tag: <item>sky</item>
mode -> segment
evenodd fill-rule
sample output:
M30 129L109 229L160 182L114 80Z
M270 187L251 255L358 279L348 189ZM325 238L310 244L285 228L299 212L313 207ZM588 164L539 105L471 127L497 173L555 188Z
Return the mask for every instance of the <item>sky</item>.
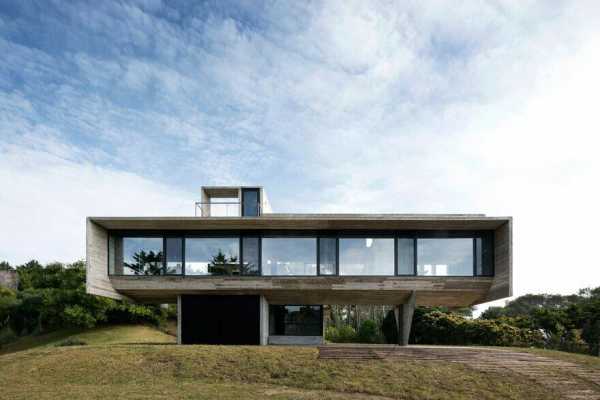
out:
M0 259L16 265L30 260L71 262L85 257L85 216L126 216L193 215L201 185L264 185L275 212L479 213L514 217L514 293L575 293L579 288L600 286L599 240L600 164L597 154L600 148L600 1L481 1L459 2L419 1L144 1L0 1Z

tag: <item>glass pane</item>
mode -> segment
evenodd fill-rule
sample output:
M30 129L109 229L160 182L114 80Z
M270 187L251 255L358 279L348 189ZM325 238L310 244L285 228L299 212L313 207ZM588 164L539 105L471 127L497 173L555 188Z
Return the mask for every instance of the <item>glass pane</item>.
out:
M115 266L116 254L116 250L115 246L116 238L113 236L109 236L108 241L108 273L112 275L113 274L115 274Z
M243 206L243 216L259 216L259 193L258 189L243 189L243 194L242 198Z
M373 275L377 276L394 275L394 239L390 238L345 238L339 240L340 268L339 275Z
M398 275L414 275L414 239L410 238L398 238Z
M320 271L320 275L336 275L336 238L319 238L319 255Z
M316 238L262 238L262 275L316 275Z
M418 275L431 276L473 276L473 238L430 238L417 240L417 258L418 262L417 269Z
M259 237L242 237L242 247L243 261L241 275L259 275Z
M123 273L127 275L161 275L163 272L163 238L141 238L127 237L123 239Z
M322 310L321 306L296 305L271 305L269 309L269 335L308 336L322 336Z
M166 274L182 274L183 256L183 238L166 238Z
M494 267L493 252L493 243L492 238L488 236L484 236L483 238L475 238L476 252L476 271L477 275L482 276L493 276L494 272L493 267Z
M186 238L185 247L185 275L240 275L239 254L239 238Z

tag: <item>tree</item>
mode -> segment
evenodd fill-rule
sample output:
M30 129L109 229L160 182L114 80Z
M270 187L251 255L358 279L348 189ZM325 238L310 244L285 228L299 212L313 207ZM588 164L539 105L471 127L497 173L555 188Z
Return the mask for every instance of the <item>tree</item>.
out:
M237 257L233 256L227 257L219 248L217 255L213 256L211 261L208 265L208 271L210 274L221 275L240 275L240 266Z

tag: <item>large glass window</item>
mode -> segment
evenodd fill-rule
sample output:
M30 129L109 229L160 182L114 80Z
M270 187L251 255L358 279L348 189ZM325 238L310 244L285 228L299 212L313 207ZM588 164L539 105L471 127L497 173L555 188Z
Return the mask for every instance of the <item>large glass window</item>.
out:
M183 262L183 238L166 238L166 274L182 274Z
M128 275L160 275L164 273L163 262L163 238L137 237L125 237L123 240L123 274Z
M418 275L431 276L473 276L473 238L419 238L417 241L417 271Z
M262 275L316 275L316 238L262 238Z
M370 275L381 276L394 275L394 239L390 238L340 238L339 241L339 270L340 275Z
M336 275L337 259L336 238L323 238L325 237L317 239L319 240L319 275Z
M276 335L305 336L323 336L323 315L321 306L301 305L271 305L269 308L269 335Z
M490 237L479 237L475 239L476 259L476 274L479 276L493 276L494 272L493 247L493 243Z
M186 238L185 245L185 275L240 275L239 250L239 238Z
M242 240L242 275L259 275L260 271L259 267L260 265L259 261L260 249L260 241L259 237L243 237Z
M415 242L413 238L398 238L398 275L414 275L414 263L415 259L414 250L414 244Z

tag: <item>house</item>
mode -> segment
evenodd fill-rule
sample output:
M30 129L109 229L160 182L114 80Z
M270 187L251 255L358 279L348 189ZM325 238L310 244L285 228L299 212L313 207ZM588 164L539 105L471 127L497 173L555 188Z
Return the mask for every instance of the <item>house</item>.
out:
M511 217L491 217L478 214L273 214L264 189L260 187L202 187L201 202L196 203L196 215L187 217L87 217L87 293L142 303L178 303L178 342L184 344L317 344L323 341L323 304L374 304L395 306L400 344L407 345L414 305L464 307L512 296L512 272Z

